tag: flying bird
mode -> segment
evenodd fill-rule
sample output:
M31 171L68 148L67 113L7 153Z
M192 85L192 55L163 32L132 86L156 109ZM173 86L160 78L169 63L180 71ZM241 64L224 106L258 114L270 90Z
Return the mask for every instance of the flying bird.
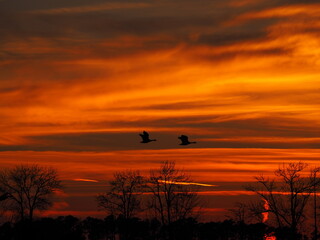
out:
M187 145L197 143L195 142L191 142L188 140L188 136L184 135L182 135L179 137L177 138L181 140L181 144L179 145Z
M140 135L142 139L141 143L148 143L152 141L156 141L156 139L151 139L149 138L149 134L145 131L143 131L143 134L138 134Z
M9 194L7 193L5 193L0 196L0 201L3 201L7 199L8 197L9 199Z

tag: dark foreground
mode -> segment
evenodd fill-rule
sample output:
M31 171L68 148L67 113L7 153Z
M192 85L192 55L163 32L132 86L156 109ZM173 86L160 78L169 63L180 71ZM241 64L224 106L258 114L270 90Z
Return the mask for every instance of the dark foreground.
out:
M143 220L136 218L126 220L122 218L116 218L109 216L104 219L100 219L89 217L83 220L77 218L72 216L63 216L55 218L43 218L32 221L34 222L24 221L13 223L6 222L0 226L0 240L24 240L28 239L35 240L127 240L221 240L263 240L267 234L275 236L277 240L287 240L291 239L288 228L278 229L271 228L262 223L252 224L245 224L241 222L235 222L231 220L226 220L222 222L218 222L198 223L195 219L191 218L175 222L168 226L161 226L160 222L156 220ZM294 239L309 239L305 236L295 236Z

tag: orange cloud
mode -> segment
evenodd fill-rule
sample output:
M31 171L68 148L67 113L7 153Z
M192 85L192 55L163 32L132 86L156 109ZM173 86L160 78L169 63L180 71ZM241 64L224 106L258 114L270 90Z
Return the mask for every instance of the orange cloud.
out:
M308 16L319 16L320 15L320 11L319 10L320 4L316 3L314 4L296 4L290 5L271 8L265 10L253 12L246 13L242 15L236 17L232 22L235 24L239 24L244 22L245 21L262 18L288 17L297 16L297 15Z
M57 210L65 209L65 208L69 207L69 204L66 202L54 202L52 208L52 209Z
M86 179L76 178L78 179L73 179L73 181L77 181L90 182L100 182L97 180L90 179Z
M209 5L187 0L183 7L174 2L148 3L107 3L96 5L89 3L82 6L55 5L51 8L28 3L28 9L7 11L0 16L2 22L8 22L1 37L1 69L0 106L1 110L0 167L8 167L22 163L33 163L55 166L68 188L60 197L70 198L77 195L87 197L105 188L101 182L87 189L85 181L109 180L115 171L130 169L139 169L145 174L165 160L173 160L192 175L197 183L204 183L251 181L253 176L261 172L271 176L279 163L300 160L313 164L319 161L319 129L320 85L319 60L320 50L319 29L320 4L288 4L281 6L260 1L245 0ZM138 133L144 130L150 131L158 140L155 144L141 145ZM181 134L187 134L198 142L194 146L180 147L177 136ZM208 195L245 195L244 192L218 190ZM79 188L80 182L86 192L71 192ZM142 16L140 10L146 8L153 9Z
M198 193L199 195L208 196L232 196L247 195L252 196L257 194L249 191L239 190L231 190L229 191L202 191Z

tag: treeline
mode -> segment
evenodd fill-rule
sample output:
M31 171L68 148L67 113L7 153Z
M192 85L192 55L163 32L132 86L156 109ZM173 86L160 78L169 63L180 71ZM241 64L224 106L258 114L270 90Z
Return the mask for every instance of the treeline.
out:
M206 204L201 201L198 193L201 189L190 177L185 171L177 169L174 162L165 162L157 169L151 169L148 176L143 176L137 171L129 170L115 173L105 193L101 193L96 196L97 206L106 212L106 219L88 218L81 220L71 216L52 218L34 218L34 212L47 210L52 205L51 196L62 187L56 171L51 168L34 165L23 165L0 171L0 209L4 212L10 212L14 218L0 227L0 239L18 240L23 239L62 239L133 240L143 239L162 240L170 240L189 239L195 240L208 239L249 240L253 239L276 240L285 240L318 239L318 191L320 187L319 168L311 168L309 174L305 172L308 165L300 162L281 165L274 173L275 178L267 178L262 175L255 177L256 182L245 187L248 191L254 192L258 197L257 201L246 203L239 203L230 211L231 215L226 221L205 223L197 222L202 213L201 206Z
M315 240L319 238L318 226L319 222L318 211L319 207L317 203L318 193L320 186L320 180L319 176L320 168L312 168L307 171L307 164L300 162L280 165L278 169L274 171L275 178L267 177L261 175L255 177L256 182L244 187L248 191L255 193L259 200L248 203L240 203L231 210L233 214L232 219L235 219L237 223L242 223L246 226L250 223L266 223L277 228L275 235L270 234L270 239L288 239L292 240L307 239L310 237ZM172 223L182 221L191 217L196 217L196 213L201 215L201 211L196 211L201 204L198 194L199 190L187 175L182 170L176 170L174 162L166 162L157 170L151 170L148 177L142 176L137 172L127 171L114 174L114 180L110 182L112 187L104 194L99 195L97 199L100 206L115 216L121 215L128 219L136 215L140 211L149 211L150 215L159 221L166 231L164 231L164 239L174 239L174 233L176 230L172 228ZM144 200L145 207L141 208L142 198L140 197L142 193L147 194L148 198ZM238 238L237 239L251 239L250 237ZM284 235L278 233L283 231L287 233ZM127 239L124 235L123 239Z
M194 185L188 174L176 168L174 162L164 162L159 169L151 169L149 176L144 176L140 175L139 171L133 171L129 170L115 173L111 182L110 180L110 187L105 193L97 195L97 201L100 208L105 210L110 214L117 216L122 216L126 219L139 216L143 212L152 218L158 219L162 225L169 225L173 222L195 216L199 214L199 207L201 204L198 195L199 188Z
M135 218L125 219L122 215L117 218L111 215L103 219L88 217L82 220L72 216L66 216L54 218L42 218L31 221L20 221L14 224L7 222L0 227L0 240L24 240L28 239L33 240L114 240L119 239L142 240L162 240L164 239L177 240L259 240L264 239L266 232L275 231L279 235L286 235L286 229L278 230L267 227L267 225L260 223L247 225L242 222L237 223L231 220L227 220L220 222L199 223L193 218L189 218L173 222L169 225L163 225L157 219L145 220ZM167 236L168 228L171 228L172 236ZM283 239L289 240L289 238L278 238Z

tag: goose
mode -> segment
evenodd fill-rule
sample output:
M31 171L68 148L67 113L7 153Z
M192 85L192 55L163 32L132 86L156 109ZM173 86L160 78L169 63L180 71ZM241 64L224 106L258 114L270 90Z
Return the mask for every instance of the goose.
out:
M181 135L181 136L177 138L181 140L181 144L179 145L187 145L197 143L195 142L189 142L188 138L189 137L185 135Z
M141 143L148 143L152 141L156 141L156 139L151 139L149 138L149 134L145 131L143 131L143 134L138 134L140 135L142 139Z

